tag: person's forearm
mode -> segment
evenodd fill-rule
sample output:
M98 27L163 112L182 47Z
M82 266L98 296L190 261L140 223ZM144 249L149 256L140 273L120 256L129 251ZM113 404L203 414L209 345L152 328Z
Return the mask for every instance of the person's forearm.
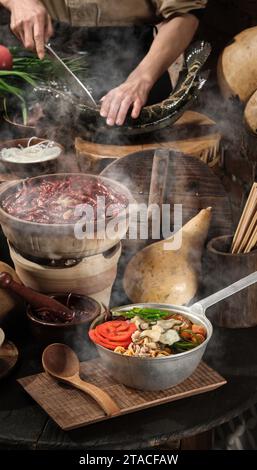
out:
M131 73L129 78L140 76L149 83L150 88L186 48L191 41L197 29L199 23L197 18L190 14L176 17L164 23L162 23L149 51L134 71Z
M132 106L131 117L137 119L142 108L147 101L147 98L152 87L159 78L186 48L192 40L198 26L198 19L192 14L177 16L162 23L149 51L144 58L123 84L108 92L102 99L101 112L101 116L105 118L108 125L122 125L129 110Z

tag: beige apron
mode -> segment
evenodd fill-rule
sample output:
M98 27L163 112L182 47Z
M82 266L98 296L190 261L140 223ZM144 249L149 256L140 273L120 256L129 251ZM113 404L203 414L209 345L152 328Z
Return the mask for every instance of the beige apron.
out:
M112 0L41 0L48 10L52 18L61 21L68 22L74 26L85 26L89 27L102 26L128 26L138 24L155 24L161 21L161 19L170 17L175 14L183 14L195 9L205 8L208 0Z

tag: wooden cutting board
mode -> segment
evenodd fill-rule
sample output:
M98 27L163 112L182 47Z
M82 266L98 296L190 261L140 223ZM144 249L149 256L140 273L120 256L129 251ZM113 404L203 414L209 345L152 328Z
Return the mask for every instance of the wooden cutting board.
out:
M191 376L182 383L165 391L155 392L147 392L131 389L117 382L109 376L107 371L102 365L100 359L95 359L81 364L81 377L90 382L98 386L110 394L120 407L121 411L119 416L156 406L213 390L226 384L226 380L212 369L202 362ZM53 379L45 373L35 375L26 377L18 380L26 391L48 414L62 429L67 431L105 420L109 419L98 405L92 398L81 392L65 384L59 384Z

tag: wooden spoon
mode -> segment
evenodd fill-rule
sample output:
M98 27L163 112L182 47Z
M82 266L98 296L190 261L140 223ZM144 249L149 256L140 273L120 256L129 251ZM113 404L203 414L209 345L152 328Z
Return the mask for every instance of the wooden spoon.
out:
M81 380L79 373L80 367L79 359L73 350L65 344L58 343L54 343L45 348L42 357L42 363L45 371L53 377L63 382L67 383L91 396L101 407L105 411L106 415L111 416L120 412L120 408L118 406L109 395L98 387L90 383Z
M5 272L0 272L0 288L7 289L23 298L27 302L36 309L43 309L54 312L60 316L65 316L65 321L71 321L74 317L75 313L66 306L62 304L54 299L43 294L41 294L34 290L16 282L9 273Z

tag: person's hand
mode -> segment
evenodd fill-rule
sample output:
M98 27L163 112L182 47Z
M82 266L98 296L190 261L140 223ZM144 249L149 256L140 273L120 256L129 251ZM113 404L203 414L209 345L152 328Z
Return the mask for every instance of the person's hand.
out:
M136 77L130 76L124 83L108 92L101 100L101 108L100 113L102 117L106 118L107 125L112 126L115 124L121 126L124 122L127 114L130 108L132 109L131 114L132 118L137 119L142 108L146 102L150 90L152 86L149 80L141 77Z
M39 0L1 0L3 5L11 11L11 29L17 38L21 40L25 48L36 51L39 58L42 59L45 54L45 50L44 45L49 39L53 33L53 31L51 19L47 11L43 5Z

